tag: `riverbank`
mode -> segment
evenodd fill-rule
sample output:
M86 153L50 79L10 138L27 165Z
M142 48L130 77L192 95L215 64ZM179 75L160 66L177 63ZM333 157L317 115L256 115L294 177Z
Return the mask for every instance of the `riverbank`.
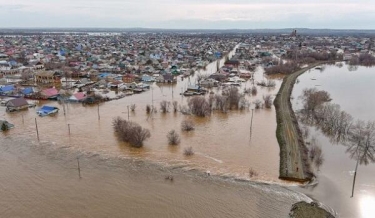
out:
M276 134L280 149L280 159L279 178L281 179L302 182L310 181L313 176L310 169L310 165L307 158L308 150L305 144L294 112L291 103L290 99L294 84L299 76L308 70L317 66L322 63L317 63L310 66L303 68L296 72L285 77L275 100L274 103L276 109L277 127Z

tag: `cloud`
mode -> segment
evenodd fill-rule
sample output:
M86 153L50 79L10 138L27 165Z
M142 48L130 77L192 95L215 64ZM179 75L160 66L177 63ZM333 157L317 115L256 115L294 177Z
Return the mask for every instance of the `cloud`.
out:
M361 28L375 28L375 23L369 21L375 19L375 2L365 1L341 0L341 2L317 0L313 1L273 0L264 1L258 0L178 0L160 0L156 1L148 0L127 1L117 0L26 0L0 0L0 18L7 19L11 14L14 18L3 24L9 27L27 27L31 26L48 27L132 27L136 26L147 27L180 28L186 26L197 25L193 28L231 28L235 26L239 28L250 28L254 26L261 28L296 27L325 28L356 28L352 21L355 20Z

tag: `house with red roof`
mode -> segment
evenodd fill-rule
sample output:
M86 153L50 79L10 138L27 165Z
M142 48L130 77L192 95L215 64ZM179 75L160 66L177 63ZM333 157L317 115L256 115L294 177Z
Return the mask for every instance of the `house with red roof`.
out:
M54 88L47 88L49 89L45 89L40 92L41 97L44 99L50 99L57 98L59 94L58 90Z

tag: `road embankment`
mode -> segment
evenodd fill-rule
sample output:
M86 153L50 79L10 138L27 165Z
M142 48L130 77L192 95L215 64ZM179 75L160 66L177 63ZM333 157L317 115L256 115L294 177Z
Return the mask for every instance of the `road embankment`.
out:
M280 161L279 178L281 179L302 182L310 181L313 176L308 159L308 150L305 144L294 112L290 101L292 90L298 76L320 64L317 63L301 69L285 77L275 100L274 103L276 109L277 125L276 134L280 149Z

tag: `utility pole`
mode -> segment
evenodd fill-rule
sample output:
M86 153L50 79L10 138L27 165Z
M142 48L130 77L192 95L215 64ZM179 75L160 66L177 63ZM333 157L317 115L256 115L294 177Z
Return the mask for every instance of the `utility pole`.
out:
M22 113L22 122L24 125L24 115Z
M69 136L71 134L70 129L70 124L66 124L68 125L68 130Z
M37 135L38 142L40 140L39 137L38 127L37 123L37 119L35 117L35 122Z

